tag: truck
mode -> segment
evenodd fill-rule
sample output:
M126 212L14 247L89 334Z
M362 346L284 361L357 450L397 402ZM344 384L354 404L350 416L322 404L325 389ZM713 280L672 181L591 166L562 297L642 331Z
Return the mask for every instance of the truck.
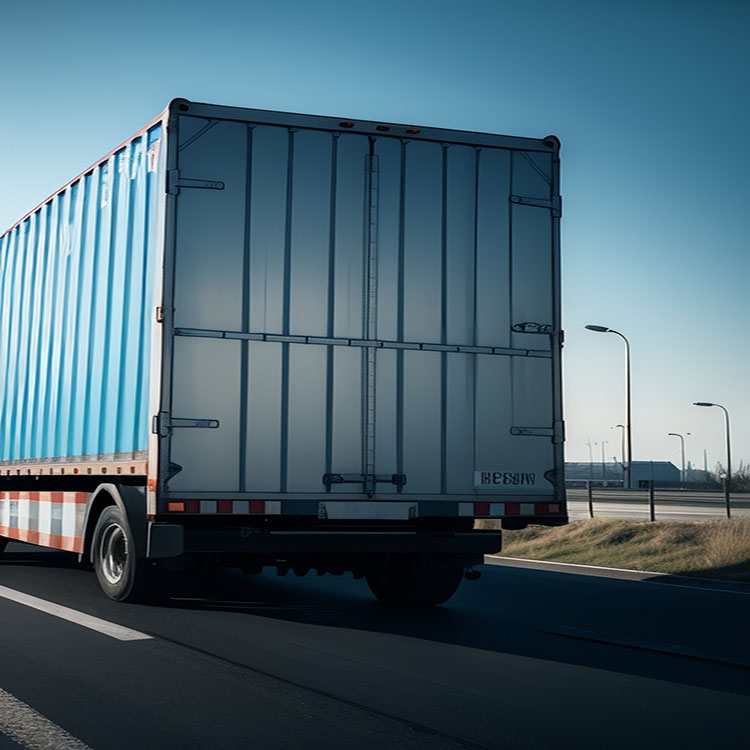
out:
M566 523L561 375L559 139L536 139L197 103L175 98L161 114L14 224L0 239L0 550L11 540L70 551L92 565L104 594L117 601L149 601L168 594L175 578L190 571L236 568L251 574L273 566L280 573L350 573L365 580L378 600L394 604L436 605L448 601L464 578L478 578L475 566L501 549L501 529Z

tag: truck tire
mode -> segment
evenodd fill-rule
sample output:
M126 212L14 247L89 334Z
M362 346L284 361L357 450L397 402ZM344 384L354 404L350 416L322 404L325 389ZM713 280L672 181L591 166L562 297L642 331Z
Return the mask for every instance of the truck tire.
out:
M94 531L92 543L94 569L101 588L108 597L116 601L139 602L155 601L161 594L157 577L158 570L152 562L137 556L133 534L124 513L116 506L108 506L103 511L98 520Z
M371 591L379 601L389 604L404 604L420 606L429 606L441 604L450 599L457 589L463 577L463 568L453 568L431 569L428 566L418 563L401 567L391 566L365 576Z

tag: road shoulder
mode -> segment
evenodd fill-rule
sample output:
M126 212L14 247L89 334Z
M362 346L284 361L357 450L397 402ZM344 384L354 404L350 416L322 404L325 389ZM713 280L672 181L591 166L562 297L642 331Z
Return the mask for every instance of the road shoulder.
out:
M495 555L488 555L484 557L486 564L509 567L531 569L590 576L612 578L623 580L643 582L736 593L750 595L750 583L682 576L651 571L642 571L577 564L506 557Z

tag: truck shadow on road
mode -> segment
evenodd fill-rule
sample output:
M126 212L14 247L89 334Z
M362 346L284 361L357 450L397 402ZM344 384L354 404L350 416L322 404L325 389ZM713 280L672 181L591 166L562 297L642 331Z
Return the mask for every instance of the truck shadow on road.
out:
M543 660L645 677L742 695L750 695L750 669L742 623L746 621L748 595L708 591L683 586L656 586L649 583L510 567L484 566L480 582L464 581L455 596L443 606L427 608L383 605L374 600L364 580L354 580L351 575L331 576L278 577L272 570L251 577L229 569L209 579L193 579L172 592L173 596L155 606L105 604L109 619L158 633L157 624L164 613L184 611L186 627L190 626L188 613L223 613L329 629L327 636L335 641L344 631L360 631L405 637L477 650ZM47 569L76 590L86 609L100 610L103 596L93 576L74 554L14 544L3 556L1 567L13 568L13 575L2 576L2 583L44 597L38 570ZM243 638L246 626L236 618L219 621L219 628L236 629L233 636ZM321 632L310 631L312 641ZM716 623L722 622L720 637Z
M207 611L222 611L303 624L397 635L482 650L591 667L750 696L750 665L744 655L744 639L737 625L736 652L732 652L734 633L723 639L718 649L716 640L705 642L714 629L694 612L692 629L689 621L677 622L684 607L693 605L681 598L672 605L657 592L647 591L647 602L639 604L639 582L560 574L483 566L484 575L478 583L464 581L455 596L443 606L427 608L383 605L374 600L364 580L354 581L350 575L332 576L279 577L270 572L248 578L235 571L225 571L212 582L209 592L181 594L165 603L168 608ZM731 606L739 607L747 602L734 601Z
M87 559L79 562L77 554L28 545L24 543L15 542L12 547L3 552L0 564L0 568L8 566L78 570L92 570L92 566Z

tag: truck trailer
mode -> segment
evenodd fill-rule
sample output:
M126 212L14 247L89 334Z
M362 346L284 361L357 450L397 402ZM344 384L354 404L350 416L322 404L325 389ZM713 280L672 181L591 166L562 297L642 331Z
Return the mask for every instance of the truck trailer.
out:
M116 601L147 601L167 594L173 577L189 570L234 567L251 574L271 565L281 573L354 573L384 602L431 605L445 602L477 563L501 549L501 528L566 524L561 384L559 139L535 139L204 104L175 98L164 112L13 225L0 239L0 552L10 539L69 551L92 563L103 592Z

